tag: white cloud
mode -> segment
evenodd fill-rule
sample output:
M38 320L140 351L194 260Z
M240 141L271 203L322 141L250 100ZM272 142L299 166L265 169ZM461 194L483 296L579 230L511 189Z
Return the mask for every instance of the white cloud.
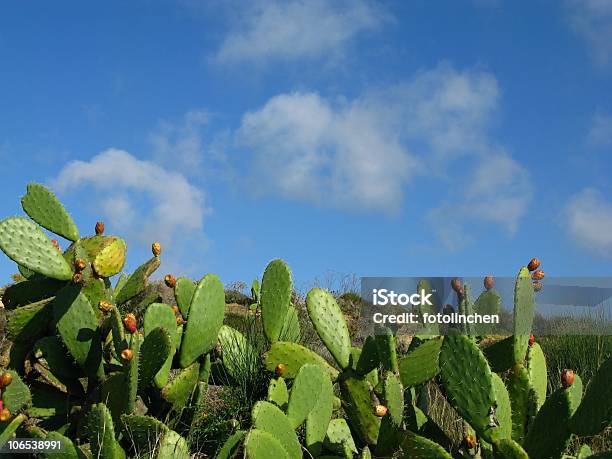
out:
M316 58L338 52L353 38L362 31L375 29L388 19L387 14L378 6L366 0L331 2L323 0L260 0L247 4L240 4L240 15L224 40L217 54L217 60L223 63L272 59Z
M572 197L568 202L565 208L563 221L569 234L577 244L594 254L612 257L612 202L604 197L597 189L587 188Z
M147 243L157 240L170 245L174 236L202 231L205 216L211 211L206 207L204 192L192 184L181 174L167 170L150 161L141 160L125 151L114 149L108 149L96 155L88 161L70 161L53 181L52 185L59 193L77 190L84 192L92 188L99 193L88 193L88 200L92 206L99 205L106 219L112 227L128 233L128 238L134 238Z
M593 57L599 65L605 66L611 63L612 59L612 2L609 0L569 0L570 12L570 21L573 28L578 34L582 36L589 45Z
M431 177L441 174L441 166L448 158L488 151L487 125L497 105L499 91L494 76L488 73L469 70L459 72L447 63L419 73L414 78L393 86L369 92L352 100L328 100L313 92L298 92L274 96L261 108L244 115L237 137L253 154L253 182L261 193L279 194L288 198L320 205L362 211L376 211L397 212L401 206L406 185L416 174ZM499 215L497 221L506 220Z
M594 118L589 132L587 138L588 144L594 147L601 147L612 146L612 116L610 115L597 114Z

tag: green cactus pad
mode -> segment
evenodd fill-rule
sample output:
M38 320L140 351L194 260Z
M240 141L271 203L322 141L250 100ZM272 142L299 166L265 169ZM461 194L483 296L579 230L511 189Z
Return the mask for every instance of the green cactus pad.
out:
M509 336L507 337L496 341L486 346L482 350L490 365L492 371L498 373L502 373L510 369L514 365L513 346L514 336Z
M127 247L125 241L122 239L114 237L107 237L105 246L95 257L92 265L97 275L101 277L111 277L120 272L124 266L126 258Z
M37 223L48 230L65 238L72 241L75 241L80 238L78 229L75 223L62 204L52 192L42 185L35 183L31 183L27 185L27 193L21 200L23 210Z
M0 222L0 249L10 258L17 263L35 272L56 280L71 280L73 273L71 267L44 232L34 222L23 217L11 217Z
M279 337L279 341L292 342L299 342L301 338L301 329L297 312L294 306L290 306L287 311Z
M185 439L176 432L172 430L168 430L162 438L159 447L156 457L158 459L170 458L177 459L190 459L191 455L189 451L189 447Z
M327 428L332 416L333 410L334 395L331 381L328 374L319 368L322 378L322 382L321 387L317 394L317 399L316 403L306 418L306 445L311 454L315 455L319 455L327 432Z
M492 373L492 378L495 395L495 403L496 407L495 412L495 416L499 424L500 432L498 438L502 439L505 438L511 438L512 434L512 411L510 397L507 389L501 377L495 373Z
M593 453L591 449L588 445L584 444L583 444L577 454L576 459L587 459L585 458L590 457L594 454ZM612 451L609 451L610 455L612 455Z
M345 411L353 429L364 443L371 445L376 445L380 427L381 419L375 416L374 411L369 384L365 379L353 377L348 373L340 380L341 397L344 403Z
M183 438L175 432L169 429L166 425L154 418L148 416L130 415L122 415L121 420L126 436L135 447L136 451L141 455L154 454L152 457L159 459L171 458L186 459L190 458L187 444Z
M306 300L306 304L309 316L319 336L341 368L347 368L350 362L351 340L347 325L341 310L333 296L328 292L319 288L312 288L308 294Z
M575 434L585 436L596 435L612 424L612 386L610 382L612 381L612 358L608 358L600 367L587 386L582 402L573 416L571 422L571 429Z
M68 286L60 291L54 301L53 306L54 318L57 324L57 328L64 344L70 353L88 376L100 375L102 371L102 352L101 341L97 318L88 299L74 286Z
M491 289L480 294L473 306L474 312L483 315L498 315L501 310L501 298L497 290ZM488 335L492 333L495 327L495 324L475 324L475 331L477 335Z
M417 285L417 293L419 293L423 290L427 294L431 294L432 304L430 305L427 304L419 305L419 313L421 317L425 314L436 315L440 310L440 306L441 305L437 304L436 297L433 293L431 286L427 280L420 280ZM424 335L434 336L435 335L439 335L439 324L435 323L428 323L423 325L424 329L420 333Z
M268 339L272 343L278 341L289 308L291 304L292 284L291 273L288 266L284 261L278 259L270 262L265 270L261 287L261 302L262 319L265 333Z
M167 331L170 337L172 347L169 355L161 368L155 376L154 380L157 387L162 388L167 384L169 373L172 363L172 359L180 342L180 338L178 334L178 329L176 325L176 318L170 306L162 303L152 303L147 307L143 320L145 339L155 328L161 328Z
M267 459L272 458L285 459L289 459L290 457L280 441L275 438L272 434L258 429L250 430L245 439L244 446L247 459Z
M356 362L352 362L352 368L359 374L363 376L369 373L378 367L380 363L378 355L378 349L374 337L370 336L367 336L362 349Z
M242 333L228 326L222 325L219 331L218 337L222 352L222 359L224 367L231 378L236 379L239 375L240 368L244 361L244 355L252 355L256 352L253 347Z
M174 409L178 410L186 404L190 397L198 381L199 373L199 363L197 362L182 370L174 378L162 391L162 397L170 403L171 403Z
M378 349L379 358L383 368L394 372L398 372L398 366L396 350L396 343L395 338L391 329L387 327L383 327L376 332L375 339Z
M268 387L268 391L267 400L275 404L282 409L285 410L289 400L289 396L287 388L285 381L281 376L279 378L271 380Z
M388 414L395 427L399 427L401 424L403 419L404 405L404 390L398 376L388 370L383 381L385 406L388 408Z
M81 377L82 373L76 366L65 347L58 336L50 336L42 338L35 343L32 349L34 354L39 360L44 358L47 368L52 368L55 375L61 378L70 378Z
M2 395L2 399L6 408L14 415L23 409L29 407L32 402L32 397L28 386L24 383L16 372L12 370L0 370L0 373L9 372L13 378L11 384L4 388Z
M43 453L41 457L45 459L86 459L87 457L81 450L77 448L69 438L59 433L60 432L51 431L45 435L44 440L59 441L61 444L61 452L55 452L51 451L46 453Z
M529 459L529 457L523 448L515 441L509 438L504 438L493 444L494 457L501 459Z
M133 353L133 358L128 361L124 361L125 380L126 382L127 400L126 411L128 414L134 412L138 388L140 357L140 348L142 339L138 333L135 333L131 335L129 346Z
M229 459L233 458L235 453L246 434L246 431L238 430L227 438L227 439L217 454L216 459Z
M52 316L52 311L53 307L50 299L46 299L32 304L20 307L8 313L7 318L6 333L8 338L13 341L29 342L45 331L48 326Z
M443 337L427 340L399 361L399 371L402 384L406 387L411 387L422 384L436 376L440 372L439 359L440 351L443 341Z
M488 441L492 441L498 433L497 428L492 426L490 414L496 398L490 368L483 354L470 338L464 335L454 334L445 337L441 347L440 360L441 376L448 396L452 404L460 415L469 422L482 438ZM466 390L475 387L479 390Z
M159 268L161 262L159 257L154 256L134 271L129 277L121 289L115 293L117 304L123 304L143 291L147 285L149 276Z
M109 323L110 321L113 342L113 346L115 351L115 355L118 357L125 348L127 348L127 341L126 336L125 329L119 310L115 307L113 307L110 312Z
M428 459L452 459L452 457L449 453L445 451L443 447L433 441L418 435L412 432L406 431L401 443L401 447L404 454L402 457L407 459L411 458Z
M98 457L112 459L123 459L126 457L124 451L115 439L114 427L110 412L103 403L93 405L88 416L86 428L87 435L90 441L91 450L94 457Z
M547 369L545 356L539 344L535 343L528 349L527 358L527 368L530 381L536 397L536 406L538 410L546 400L547 386Z
M347 450L350 454L358 452L349 427L344 419L334 419L329 422L326 433L325 444L326 448L335 453L340 454L346 457Z
M531 458L553 458L560 457L568 445L571 435L569 422L577 406L575 400L581 398L582 383L575 383L567 389L561 388L552 393L542 406L531 424L523 446Z
M171 356L173 352L172 341L169 333L165 328L157 327L149 332L142 343L140 350L139 387L144 388L151 384L153 380L164 364Z
M530 381L528 372L522 365L518 364L513 366L508 375L507 386L512 408L512 439L522 444L526 434L526 427L531 421L536 412L536 395Z
M34 303L54 297L59 290L65 285L65 282L39 276L35 276L28 280L13 284L7 287L2 296L2 301L6 310L12 310L18 307Z
M219 331L223 323L225 308L225 298L223 285L215 274L207 274L199 283L193 295L190 307L188 320L185 326L179 353L179 363L182 368L188 367L200 356L210 351L216 344Z
M33 382L30 387L32 398L32 406L28 408L27 413L30 417L42 419L49 419L56 416L66 418L71 406L71 403L65 393L58 390L44 383Z
M27 418L24 414L20 414L15 417L7 424L5 425L3 430L0 433L0 448L4 447L4 446L13 436L17 430L21 425Z
M326 360L316 353L305 347L296 343L284 342L275 342L265 356L265 365L268 370L274 372L278 364L283 364L285 368L282 376L286 379L291 379L296 377L301 366L308 364L315 364L321 366L329 375L333 382L338 378L338 370L331 366Z
M186 319L188 319L189 309L193 295L195 291L196 286L194 282L187 278L183 277L179 277L174 288L174 292L177 305L182 315Z
M320 392L324 382L325 375L324 371L318 365L310 364L306 364L301 367L297 374L292 387L287 410L287 415L294 429L299 427L304 421L317 402L316 394Z
M261 401L256 403L253 409L253 424L255 428L269 433L278 439L290 458L295 459L300 459L302 455L301 447L296 434L288 418L277 406L265 401Z
M514 323L513 354L515 363L523 363L525 359L528 348L529 337L531 333L535 310L535 306L534 291L530 274L528 268L522 267L516 279L514 294Z

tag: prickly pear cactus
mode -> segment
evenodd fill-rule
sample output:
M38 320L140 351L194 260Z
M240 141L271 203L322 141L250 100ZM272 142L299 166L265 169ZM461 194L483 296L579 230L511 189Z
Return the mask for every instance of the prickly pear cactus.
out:
M272 343L278 341L288 310L291 304L292 284L291 273L285 262L281 260L274 260L268 264L264 273L261 288L261 299L260 299L262 318L265 333L268 339Z

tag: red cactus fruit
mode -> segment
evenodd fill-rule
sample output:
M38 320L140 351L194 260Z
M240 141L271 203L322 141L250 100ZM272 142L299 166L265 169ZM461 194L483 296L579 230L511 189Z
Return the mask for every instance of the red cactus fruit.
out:
M539 267L541 263L539 259L537 258L532 258L527 266L529 271L535 271Z
M56 239L52 239L51 241L54 246L57 250L61 252L61 248L58 241Z
M100 221L98 221L95 226L95 234L97 235L101 235L104 233L105 227L104 222Z
M572 369L564 369L561 376L561 381L564 388L568 388L572 386L574 381L574 373Z
M528 344L529 342L529 347L532 347L535 342L535 337L532 333L529 338Z
M162 248L160 243L158 242L154 242L152 245L152 251L153 255L157 257L160 256Z
M483 284L484 282L484 286L487 291L493 288L495 283L493 276L486 276L484 279Z
M174 288L177 282L175 277L171 274L167 274L164 278L164 281L166 285L170 288Z
M388 409L386 406L382 405L379 404L378 406L377 404L374 410L374 414L378 417L382 417L386 415L388 411Z
M123 321L125 328L132 334L136 332L137 328L137 321L135 315L131 313L129 313L124 317Z
M458 294L461 294L462 292L462 287L461 282L459 278L454 278L453 280L452 278L451 285L452 289Z
M125 360L130 361L133 359L134 355L133 351L131 349L127 348L121 352L121 357Z
M545 276L545 275L544 271L540 269L532 273L531 278L532 276L532 279L537 281L542 280Z
M0 420L1 422L5 422L9 420L11 416L11 415L10 411L6 408L2 408L4 409L0 410Z
M11 384L11 383L13 379L12 374L8 372L4 372L0 377L0 388L4 388Z
M280 377L283 376L284 373L286 369L286 367L284 364L280 363L275 367L275 372L276 376Z
M185 323L185 322L182 316L180 316L180 315L176 317L176 321L177 325L181 325Z

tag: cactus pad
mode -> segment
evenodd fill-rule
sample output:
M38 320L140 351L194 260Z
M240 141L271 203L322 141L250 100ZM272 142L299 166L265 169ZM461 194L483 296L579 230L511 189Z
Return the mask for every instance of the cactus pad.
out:
M172 404L174 409L178 410L186 404L190 397L198 381L199 373L199 363L197 362L182 370L175 377L162 391L162 397Z
M191 302L192 297L195 290L196 286L193 281L187 278L183 277L179 277L174 288L174 292L177 305L181 313L185 319L188 319L189 309Z
M322 382L321 387L317 395L317 399L316 403L306 418L306 445L311 454L316 455L320 454L321 447L324 441L327 432L327 428L332 416L333 408L334 396L332 384L328 374L318 367L322 377Z
M317 395L321 390L325 376L324 372L318 365L306 364L301 367L294 381L291 391L287 411L287 416L291 422L293 429L299 427L304 421L317 402Z
M406 431L401 446L404 453L404 458L436 459L452 459L452 456L441 446L433 441L409 431Z
M492 380L495 393L495 416L499 424L500 432L498 438L511 438L512 434L512 411L510 397L503 381L500 376L495 373L492 373Z
M68 263L43 231L34 222L23 217L11 217L0 222L0 248L6 255L17 263L35 272L50 278L61 280L68 280L72 278L72 269Z
M4 402L6 408L8 408L11 413L17 413L23 409L31 405L32 401L32 397L28 386L24 383L16 372L12 370L1 370L2 372L6 371L12 375L12 383L2 390L2 399Z
M358 452L349 427L344 419L334 419L329 422L325 443L326 447L331 451L337 454L341 454L345 457L352 457L352 453Z
M75 223L62 204L52 192L42 185L35 183L31 183L27 185L27 193L21 200L23 210L37 223L48 230L65 238L72 241L75 241L80 238L78 229Z
M290 457L285 449L280 442L270 433L257 429L250 430L245 439L244 445L247 459L267 459L272 458L285 459L289 459Z
M612 381L612 358L608 358L600 367L587 386L582 402L573 416L571 422L572 431L576 434L581 435L595 435L602 431L608 426L612 425L612 386L610 382Z
M278 259L270 262L266 268L263 277L261 288L261 303L262 319L265 333L269 341L273 343L279 340L280 334L289 308L291 304L292 284L291 273L288 267L284 261Z
M158 388L162 388L167 384L169 373L172 363L172 358L180 342L175 316L170 306L162 303L153 303L148 306L144 316L144 326L145 340L147 335L157 328L161 328L167 331L169 335L172 347L170 353L161 368L155 376L155 383Z
M117 304L123 304L137 295L144 290L147 285L149 276L159 268L160 264L160 258L154 256L134 271L127 279L121 289L115 292Z
M344 376L340 382L341 393L344 404L345 411L353 429L359 436L362 441L370 445L376 445L380 427L381 419L374 414L374 407L368 382L362 378L353 377L349 373Z
M124 451L115 439L114 427L110 412L106 406L102 403L93 405L87 419L87 423L86 427L87 435L90 441L91 450L94 457L101 457L111 459L123 459L126 457Z
M261 401L256 403L253 409L253 424L255 428L269 433L279 440L281 444L288 454L291 459L300 459L302 455L301 447L296 434L288 418L277 406L265 401Z
M200 356L210 351L216 344L219 331L223 323L225 308L224 287L216 275L208 274L199 282L193 295L190 307L188 320L183 333L179 356L179 363L182 368L189 366Z
M284 342L275 342L265 356L265 364L267 369L274 372L278 365L281 364L285 366L282 376L286 379L295 378L302 365L309 364L315 364L321 366L329 375L333 382L338 378L338 370L331 366L326 360L316 353L305 347L296 343Z
M513 440L508 438L504 438L493 444L493 450L496 458L505 459L529 459L528 455L524 450L518 443Z
M531 277L527 268L523 267L519 272L515 283L514 300L514 325L513 352L514 362L522 364L524 362L528 348L529 337L531 333L535 310L534 290Z
M96 255L92 265L97 275L101 277L111 277L120 272L123 268L125 263L127 247L125 241L122 239L114 237L107 237L105 240L105 245Z
M539 344L534 342L533 344L529 349L527 355L527 368L530 381L536 397L536 406L538 410L546 400L547 386L547 369L545 356Z
M378 349L379 358L382 365L385 369L396 372L398 371L398 366L396 350L396 343L395 338L391 329L387 327L378 330L375 339Z
M168 359L172 357L173 349L170 335L166 329L161 327L157 327L149 332L142 343L140 351L139 386L143 388L149 385Z
M350 362L351 340L347 325L341 310L333 296L328 292L319 288L312 288L308 294L306 300L306 304L309 316L319 336L341 368L347 368Z
M427 340L417 347L399 362L399 371L402 384L406 387L411 387L422 384L436 376L440 372L439 361L440 350L444 339L440 337Z
M271 380L268 387L268 391L267 400L275 404L280 408L284 410L287 405L289 400L289 396L287 388L285 381L281 376L279 378Z

